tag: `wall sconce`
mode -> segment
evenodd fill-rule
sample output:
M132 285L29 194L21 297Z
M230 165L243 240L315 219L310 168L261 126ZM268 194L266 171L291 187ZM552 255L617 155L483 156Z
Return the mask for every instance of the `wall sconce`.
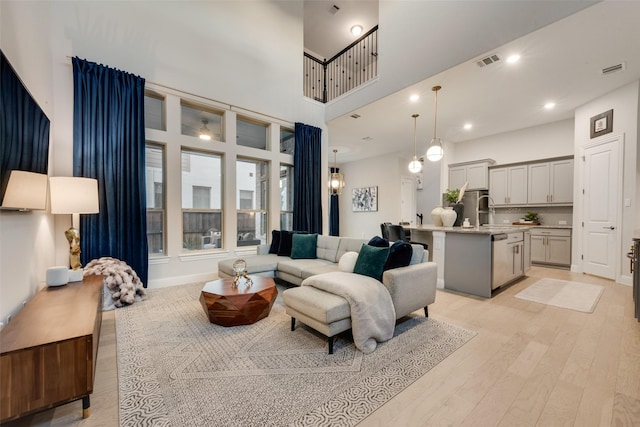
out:
M333 149L334 157L334 166L331 170L329 177L329 193L333 195L333 194L340 195L342 191L345 186L344 174L338 172L337 163L337 149Z
M46 209L46 203L48 179L47 175L38 173L18 170L12 170L9 179L5 194L2 203L2 208L8 210L28 211L33 210L42 210Z
M90 214L99 212L98 188L97 179L78 177L50 177L50 184L51 208L51 214L72 214L72 226L64 233L70 245L69 261L71 268L69 275L69 281L82 281L82 266L80 262L80 234L78 230L80 214Z

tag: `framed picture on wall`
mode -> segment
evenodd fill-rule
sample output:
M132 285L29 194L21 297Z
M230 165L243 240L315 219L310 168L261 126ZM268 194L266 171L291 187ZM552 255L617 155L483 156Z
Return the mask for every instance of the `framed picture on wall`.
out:
M370 187L354 188L352 191L352 208L353 212L372 212L378 210L377 193L377 186Z
M591 116L590 123L590 138L592 139L605 134L612 132L613 128L613 109L612 109L605 112L592 117Z

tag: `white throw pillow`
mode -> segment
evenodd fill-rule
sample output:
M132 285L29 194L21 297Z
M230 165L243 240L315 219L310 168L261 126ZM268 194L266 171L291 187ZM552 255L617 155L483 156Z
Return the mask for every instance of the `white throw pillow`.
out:
M347 252L342 255L339 261L338 266L339 271L345 272L349 272L349 273L353 272L356 262L358 258L358 252Z

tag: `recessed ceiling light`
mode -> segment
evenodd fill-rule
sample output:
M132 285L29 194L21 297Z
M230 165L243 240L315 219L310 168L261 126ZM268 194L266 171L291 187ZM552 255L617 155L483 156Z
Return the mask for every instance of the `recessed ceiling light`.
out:
M364 28L360 25L355 25L351 27L351 33L356 36L358 36L362 33L363 29Z
M473 127L471 123L466 123L465 125L464 123L464 128L465 130L469 130Z
M553 102L549 102L544 105L544 106L545 109L550 110L552 109L557 105Z
M411 100L409 101L415 102L419 99L419 95L415 94L412 94L409 99Z
M508 57L506 61L509 63L514 63L519 61L520 57L521 56L517 54L513 54Z

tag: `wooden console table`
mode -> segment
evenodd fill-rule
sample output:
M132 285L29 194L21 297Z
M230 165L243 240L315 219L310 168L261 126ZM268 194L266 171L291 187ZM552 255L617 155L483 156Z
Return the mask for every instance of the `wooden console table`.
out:
M0 333L0 423L18 418L25 415L80 399L83 399L83 419L90 415L90 395L93 391L95 366L102 316L102 299L103 291L102 276L86 276L82 282L71 283L60 287L46 287L37 293Z

